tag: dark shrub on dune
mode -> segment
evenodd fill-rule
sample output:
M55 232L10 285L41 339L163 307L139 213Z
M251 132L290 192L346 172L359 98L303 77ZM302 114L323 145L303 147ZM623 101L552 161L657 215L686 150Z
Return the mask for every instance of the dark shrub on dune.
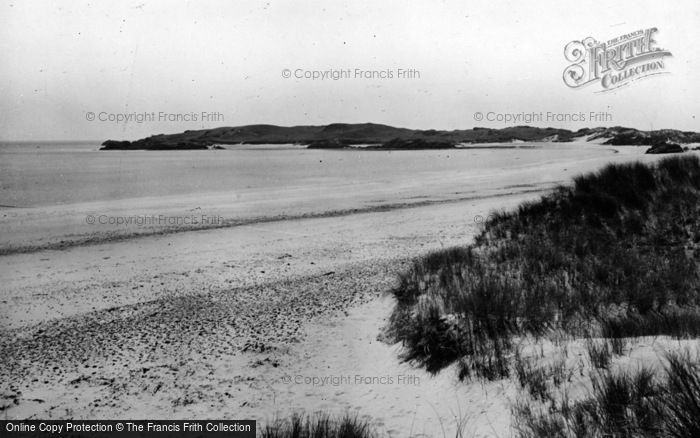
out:
M561 187L539 201L524 204L514 212L495 214L471 246L440 251L415 260L409 270L400 276L399 285L394 292L398 302L390 323L394 339L404 344L403 358L434 372L458 362L463 377L475 375L494 379L508 375L508 358L512 355L511 340L514 336L546 334L553 329L563 330L575 336L604 335L611 337L628 337L649 335L696 336L700 333L700 279L698 268L700 253L700 160L695 156L668 158L653 166L639 163L607 166L599 172L578 177L571 186Z

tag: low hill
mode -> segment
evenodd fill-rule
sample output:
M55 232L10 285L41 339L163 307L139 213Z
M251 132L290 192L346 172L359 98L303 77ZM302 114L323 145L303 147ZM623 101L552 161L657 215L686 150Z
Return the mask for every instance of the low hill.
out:
M607 139L603 144L614 145L642 145L655 146L667 143L674 143L683 144L700 142L700 133L689 131L683 131L666 129L651 131L642 131L632 128L627 128L618 126L609 128L595 128L587 131L591 136L588 140L593 140L601 138Z
M103 144L103 150L134 149L156 150L173 149L205 149L214 145L247 144L302 144L314 147L347 147L364 144L375 145L375 149L384 146L393 149L400 149L402 144L407 144L406 148L415 149L416 145L423 144L430 148L436 145L454 147L459 144L488 143L504 143L516 141L536 142L541 141L568 142L579 139L594 140L605 139L604 144L617 145L647 145L652 146L662 143L700 143L700 133L671 130L645 131L622 127L602 128L587 128L576 131L563 129L520 126L497 129L476 127L471 129L447 131L441 130L416 130L371 123L353 124L335 123L330 125L312 126L296 126L286 127L262 124L187 131L176 134L161 134L134 141L107 140Z

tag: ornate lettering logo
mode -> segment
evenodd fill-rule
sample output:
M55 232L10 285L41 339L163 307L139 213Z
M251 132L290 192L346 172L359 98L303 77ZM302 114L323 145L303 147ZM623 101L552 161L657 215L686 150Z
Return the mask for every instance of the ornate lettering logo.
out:
M614 90L641 78L665 73L664 57L673 55L668 51L657 47L654 38L657 28L651 28L644 30L639 30L604 42L600 42L591 37L586 38L581 41L573 41L567 44L564 51L567 61L572 63L563 71L563 79L566 85L572 88L579 88L599 82L603 92Z

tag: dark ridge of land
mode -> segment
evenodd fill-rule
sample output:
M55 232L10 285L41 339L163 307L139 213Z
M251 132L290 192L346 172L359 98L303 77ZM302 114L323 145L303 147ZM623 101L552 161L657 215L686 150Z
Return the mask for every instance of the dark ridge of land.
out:
M459 144L553 141L558 142L569 142L579 139L593 140L606 139L604 144L617 145L645 145L652 146L668 143L700 143L700 133L674 130L641 131L633 128L617 127L584 128L574 131L563 129L519 126L496 129L478 127L464 130L417 130L372 123L353 124L335 123L330 125L285 127L265 124L186 131L175 134L160 134L133 141L106 140L102 145L102 150L182 150L215 148L219 145L252 144L298 144L319 149L337 149L361 145L371 145L373 149L442 149L455 147Z

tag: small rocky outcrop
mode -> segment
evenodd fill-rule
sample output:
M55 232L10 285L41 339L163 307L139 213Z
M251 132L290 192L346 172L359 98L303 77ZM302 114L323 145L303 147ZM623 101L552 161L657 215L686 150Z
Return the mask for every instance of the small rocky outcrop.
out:
M677 153L681 153L685 151L679 144L670 142L660 142L645 151L646 154L658 154Z
M382 144L379 149L411 150L430 149L451 149L456 147L456 143L437 139L401 139L397 138Z
M346 143L336 138L337 139L325 139L313 141L307 145L307 149L338 149L347 148L349 145Z

